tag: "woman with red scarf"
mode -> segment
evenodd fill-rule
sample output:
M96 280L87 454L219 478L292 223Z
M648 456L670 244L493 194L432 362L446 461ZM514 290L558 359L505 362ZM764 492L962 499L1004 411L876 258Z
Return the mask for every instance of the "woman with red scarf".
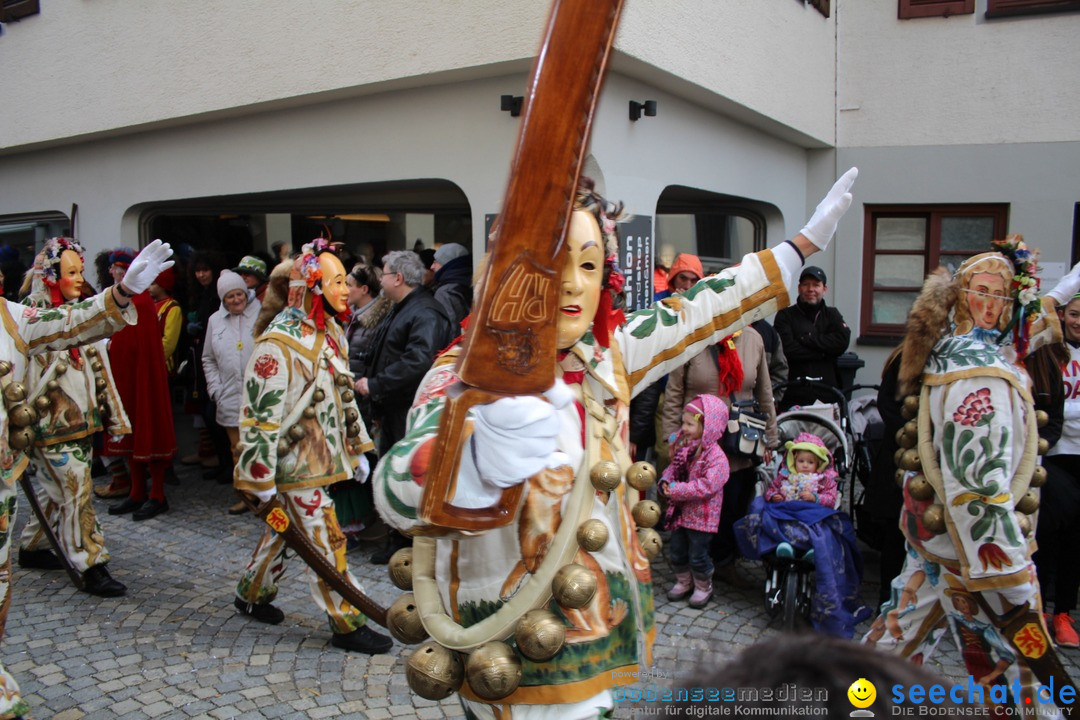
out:
M130 472L130 487L128 497L108 510L113 516L131 512L135 521L147 520L169 509L165 494L165 474L175 452L176 446L165 358L155 305L147 291L133 296L132 301L138 315L138 322L114 334L109 344L109 355L122 401L131 422L132 434L108 437L103 455L127 458ZM110 254L111 272L122 273L134 258L124 248ZM150 475L149 498L147 494L146 474Z

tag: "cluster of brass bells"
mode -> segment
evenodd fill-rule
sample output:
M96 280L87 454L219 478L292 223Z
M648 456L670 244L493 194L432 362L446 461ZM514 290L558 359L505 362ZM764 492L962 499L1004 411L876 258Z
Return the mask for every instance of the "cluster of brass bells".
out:
M31 446L35 438L34 431L30 426L37 421L39 416L34 404L26 403L27 392L24 385L16 381L12 381L4 386L2 395L11 425L8 440L10 447L17 451L26 450ZM13 370L12 364L7 361L0 361L0 378L7 377Z

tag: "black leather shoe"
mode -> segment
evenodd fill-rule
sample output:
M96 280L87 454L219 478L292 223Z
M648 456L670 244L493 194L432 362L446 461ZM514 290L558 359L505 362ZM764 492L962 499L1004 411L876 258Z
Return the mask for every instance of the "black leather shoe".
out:
M111 577L105 565L95 565L87 569L83 574L84 585L83 592L102 597L118 597L126 594L126 586Z
M129 496L118 504L109 507L108 512L111 515L121 515L133 512L140 508L142 504L140 501L133 500Z
M19 550L18 563L21 568L31 569L52 570L56 570L63 569L63 565L59 558L50 550L44 549L40 550Z
M133 514L133 521L139 521L146 520L154 517L169 510L169 508L167 500L158 500L151 498L141 505Z
M234 598L234 605L239 611L260 622L271 624L278 624L282 622L284 618L284 614L281 610L269 603L261 604L247 603L239 598Z
M349 651L371 654L380 654L388 652L392 648L393 643L390 637L381 634L372 630L366 625L351 632L342 634L334 634L331 641L333 646Z

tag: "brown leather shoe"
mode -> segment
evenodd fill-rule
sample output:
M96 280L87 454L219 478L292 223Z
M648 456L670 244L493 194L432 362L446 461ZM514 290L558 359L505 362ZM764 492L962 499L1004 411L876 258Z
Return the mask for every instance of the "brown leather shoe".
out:
M227 512L231 515L238 515L243 514L249 511L248 506L242 501L238 501L238 502L229 507Z
M98 498L111 499L128 496L130 492L130 485L123 486L119 486L112 484L107 485L100 485L94 486L93 491Z

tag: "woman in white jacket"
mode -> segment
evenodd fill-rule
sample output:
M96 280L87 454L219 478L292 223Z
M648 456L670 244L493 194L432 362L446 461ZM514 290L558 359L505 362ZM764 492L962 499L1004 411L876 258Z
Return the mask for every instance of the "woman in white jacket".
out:
M216 405L216 420L227 432L235 465L237 458L237 449L244 371L254 346L253 329L261 307L260 303L248 289L243 278L232 270L222 270L217 283L217 290L223 306L209 318L203 349L202 362L207 384L207 394ZM242 514L247 508L241 501L229 507L229 514Z

